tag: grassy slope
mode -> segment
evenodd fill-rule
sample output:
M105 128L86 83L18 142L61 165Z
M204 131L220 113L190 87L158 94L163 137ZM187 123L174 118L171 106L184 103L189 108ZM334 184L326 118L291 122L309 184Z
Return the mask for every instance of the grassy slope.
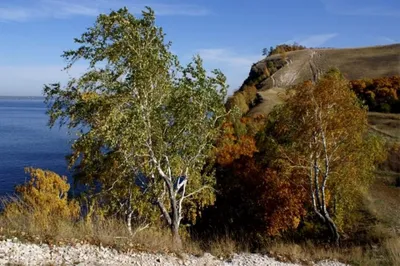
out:
M391 234L400 234L400 187L396 187L396 179L400 179L400 154L391 152L388 156L388 160L383 167L383 170L377 173L377 179L371 188L368 196L366 199L366 206L368 210L383 226ZM384 138L390 143L400 143L400 114L390 114L376 113L370 112L369 117L370 129Z
M291 52L287 53L287 60L288 64L276 72L272 77L265 80L260 84L260 90L266 90L275 87L285 87L296 84L303 81L311 79L322 74L333 67L337 67L347 78L351 80L363 78L374 78L393 75L400 74L400 44L394 45L359 48L339 49L310 49ZM281 55L275 55L262 60L256 64L262 69L271 60L281 59Z
M263 100L260 104L252 109L249 113L250 115L259 114L268 114L271 110L274 104L281 102L281 96L285 88L306 80L309 80L320 76L332 67L337 67L347 78L351 80L363 78L373 78L396 75L400 75L400 43L394 45L359 48L339 49L311 49L289 52L286 59L288 63L269 78L262 81L256 85ZM253 67L259 70L264 69L270 60L282 60L280 55L274 55L256 63Z
M274 88L267 90L258 92L258 93L262 98L262 102L251 109L248 114L249 115L267 114L272 111L272 110L275 105L283 103L285 95L285 89L281 88Z

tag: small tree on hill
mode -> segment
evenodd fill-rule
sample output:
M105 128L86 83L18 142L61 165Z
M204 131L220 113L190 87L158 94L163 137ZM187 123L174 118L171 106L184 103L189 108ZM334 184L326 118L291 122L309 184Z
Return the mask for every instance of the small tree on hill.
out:
M125 8L97 18L96 24L75 41L81 47L64 53L68 69L80 59L88 61L91 67L78 79L71 79L64 89L58 84L46 86L44 90L49 107L50 125L54 125L58 119L70 128L78 128L82 126L88 130L81 132L72 146L71 164L78 163L81 171L87 170L92 175L85 181L94 184L98 179L96 163L106 161L108 156L117 161L113 172L118 174L107 176L102 175L100 182L103 186L103 191L114 191L114 202L129 212L136 207L137 202L132 202L132 193L143 193L161 213L170 228L176 243L180 243L179 228L183 217L195 219L198 209L212 202L214 177L202 174L202 169L211 150L214 141L219 132L219 125L225 115L224 101L227 87L225 76L218 70L213 71L214 76L208 76L199 57L195 57L193 62L183 68L169 50L170 44L165 43L163 30L156 26L154 12L149 8L143 12L143 18L136 18ZM122 190L118 194L116 182Z

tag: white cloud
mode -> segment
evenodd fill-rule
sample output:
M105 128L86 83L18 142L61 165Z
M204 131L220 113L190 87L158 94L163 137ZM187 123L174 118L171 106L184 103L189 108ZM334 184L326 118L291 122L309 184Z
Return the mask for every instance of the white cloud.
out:
M76 16L74 15L81 16L94 16L98 15L101 11L96 5L92 6L88 2L82 1L77 2L71 1L48 0L41 0L47 7L41 8L49 14L53 13L54 17L63 17ZM58 10L52 10L55 6Z
M202 16L210 14L209 10L201 6L189 4L169 4L149 3L143 4L133 3L128 0L68 0L36 0L28 5L0 4L0 21L6 21L23 22L38 19L43 19L66 18L76 16L96 16L103 12L107 12L111 9L117 9L123 6L127 6L133 13L141 13L141 12L147 4L152 7L156 14L162 16L162 15L169 16L175 15L188 16Z
M323 4L326 10L331 13L339 15L360 16L381 16L400 17L400 9L390 6L387 2L379 0L358 1L356 0L320 0Z
M297 43L307 47L319 47L323 45L330 40L338 36L338 34L336 33L333 33L329 34L318 34L309 36L298 40Z
M204 61L205 66L206 66L210 69L219 68L226 75L227 81L230 86L228 94L231 94L242 85L243 81L248 77L248 74L252 65L253 64L259 61L263 58L261 55L242 55L237 53L230 49L225 49L217 48L215 49L200 49L196 51L201 57Z
M27 10L19 8L4 8L0 7L0 21L23 21L27 20L30 16L30 12Z

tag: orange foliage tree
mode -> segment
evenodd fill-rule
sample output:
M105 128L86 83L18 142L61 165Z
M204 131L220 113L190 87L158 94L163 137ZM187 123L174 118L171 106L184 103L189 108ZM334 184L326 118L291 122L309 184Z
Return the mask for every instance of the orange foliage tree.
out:
M304 179L309 196L309 203L312 207L313 212L330 231L333 241L338 244L344 221L349 220L357 203L361 201L362 192L366 190L373 179L373 172L377 163L385 159L381 141L374 136L368 134L367 112L360 104L355 94L350 89L349 84L337 71L331 71L316 83L309 81L294 87L284 106L279 108L272 114L275 122L273 129L275 133L275 142L279 144L279 159L275 162L289 171L295 171Z
M356 93L358 97L368 105L370 111L385 112L400 113L400 76L394 76L390 77L385 77L373 79L363 79L351 81L351 86L352 90Z
M305 213L304 202L308 196L299 182L295 180L296 176L291 174L283 178L277 174L278 169L269 168L262 158L266 155L257 150L257 133L264 131L265 119L262 115L254 118L245 117L225 123L222 129L223 133L218 141L216 154L217 184L217 200L211 211L210 219L212 224L225 226L222 230L226 229L264 236L276 236L288 230L297 228L302 217Z

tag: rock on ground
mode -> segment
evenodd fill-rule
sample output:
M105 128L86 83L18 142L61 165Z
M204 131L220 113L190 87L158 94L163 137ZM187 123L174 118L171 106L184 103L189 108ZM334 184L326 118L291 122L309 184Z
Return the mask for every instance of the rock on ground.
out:
M258 254L235 254L230 260L221 260L206 252L203 256L199 257L191 255L186 255L181 258L172 255L164 254L136 253L122 253L113 249L89 245L64 246L54 247L44 244L39 245L22 243L15 239L0 241L0 265L103 265L115 265L162 266L178 265L195 266L248 266L253 265L290 266L294 266L298 264L280 262L267 256ZM315 264L321 266L343 266L344 264L333 261L325 261Z

